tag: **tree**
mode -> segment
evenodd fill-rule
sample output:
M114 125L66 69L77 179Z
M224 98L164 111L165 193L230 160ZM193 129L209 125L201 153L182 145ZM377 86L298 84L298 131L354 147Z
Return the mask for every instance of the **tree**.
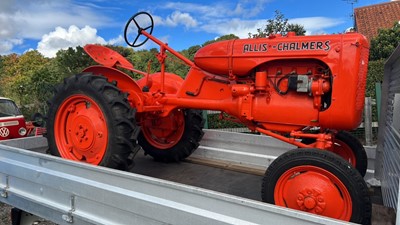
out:
M269 36L273 34L280 34L288 32L295 32L297 36L298 35L305 35L306 32L303 26L299 24L292 24L288 22L288 21L280 11L276 10L275 13L275 18L273 19L268 19L265 27L258 28L256 34L249 33L249 37L252 38L260 38Z
M129 47L129 48L121 46L111 45L105 45L105 47L109 48L117 52L122 56L125 58L129 58L130 56L134 54L134 49Z
M400 42L400 25L397 21L392 28L388 29L380 29L378 32L378 36L377 36L371 40L370 55L370 60L372 61L382 59L387 59L392 53L399 44Z
M28 51L22 55L12 54L2 57L1 78L0 82L1 90L1 95L14 99L21 108L25 116L29 117L33 112L37 112L40 107L45 104L46 98L40 98L46 96L42 89L46 87L43 82L38 82L41 80L35 79L35 76L41 76L47 79L53 79L52 73L44 74L45 69L46 70L51 59L46 58L37 51Z
M9 55L1 56L0 76L0 96L6 96L7 94L7 90L9 82L8 81L16 72L17 71L17 67L18 59L19 59L18 55L14 53Z
M56 62L56 66L58 70L58 72L57 76L60 76L64 78L79 73L85 68L96 64L86 53L82 47L81 46L77 46L76 48L69 47L68 49L64 50L59 50L56 54L55 60Z
M233 34L227 34L229 35L224 35L215 39L215 40L206 41L202 46L204 47L205 46L219 41L230 40L235 39L239 39L239 37Z
M150 73L159 72L161 68L160 64L157 58L157 55L159 52L157 48L153 48L149 50L142 50L136 51L131 55L127 58L134 64L135 69L140 70L146 72L148 72L148 66L150 61ZM135 74L134 78L140 78L140 74L139 76Z
M386 29L380 29L377 36L371 40L370 45L370 54L369 56L370 60L368 66L367 82L366 91L366 95L376 99L375 92L375 83L381 83L383 80L384 69L385 61L392 53L399 44L400 42L400 24L396 22L392 28ZM373 121L378 120L375 106L372 110L373 117Z

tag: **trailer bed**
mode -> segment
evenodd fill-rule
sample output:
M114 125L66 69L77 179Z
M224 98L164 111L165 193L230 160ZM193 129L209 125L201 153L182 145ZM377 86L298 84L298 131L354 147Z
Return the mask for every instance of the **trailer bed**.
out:
M24 149L0 146L0 172L1 178L0 189L4 195L0 201L33 213L60 224L216 224L348 224L348 223L262 203L260 201L262 166L256 165L247 158L246 162L218 161L214 153L204 153L211 150L223 149L218 137L224 139L224 135L238 135L242 138L251 139L254 135L235 134L223 132L206 131L203 144L194 155L185 162L168 164L156 161L140 152L135 159L136 164L131 173L69 161L43 154L46 148L44 138L21 139L17 144L25 148L30 148L35 151L28 151ZM275 157L271 155L260 161ZM262 144L258 141L250 140L251 142ZM214 157L204 158L208 154ZM263 139L266 137L256 137L256 139ZM209 145L215 140L217 144ZM236 158L229 154L228 158ZM381 222L385 219L380 215ZM249 155L255 156L254 152Z

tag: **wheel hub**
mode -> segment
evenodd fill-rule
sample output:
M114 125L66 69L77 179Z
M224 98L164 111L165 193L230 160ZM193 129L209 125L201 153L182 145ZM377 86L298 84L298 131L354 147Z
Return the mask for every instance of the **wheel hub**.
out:
M326 204L322 195L321 196L321 192L315 189L311 189L305 188L298 194L297 203L300 209L304 211L312 212L313 213L320 214L325 210Z
M72 126L73 127L72 138L74 144L79 150L84 151L91 147L94 141L94 134L93 136L94 127L92 123L89 119L84 116L78 116Z
M317 167L303 165L305 166L298 166L288 170L278 180L275 188L274 197L275 204L312 213L339 219L349 220L351 215L352 205L351 199L346 188L337 177L328 171Z
M167 149L172 147L178 143L182 136L184 132L185 128L185 116L182 110L177 109L173 111L166 117L152 117L150 116L142 118L142 132L146 139L151 145L160 149Z
M56 116L55 132L57 144L61 156L65 158L86 162L97 165L99 164L104 156L107 147L108 133L107 125L101 109L97 103L87 96L81 95L72 95L63 102L60 107Z

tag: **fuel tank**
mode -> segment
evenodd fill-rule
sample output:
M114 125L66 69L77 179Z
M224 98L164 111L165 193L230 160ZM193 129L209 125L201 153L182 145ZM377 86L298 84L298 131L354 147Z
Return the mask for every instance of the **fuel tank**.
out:
M293 32L289 32L287 36L276 35L267 38L245 39L239 39L217 42L206 46L198 50L194 58L195 64L200 68L208 72L213 74L226 76L230 74L237 76L243 76L247 75L256 67L261 64L275 59L290 58L320 58L327 55L333 51L339 52L342 47L343 41L348 41L366 46L368 46L368 44L363 36L357 33L349 33L341 35L296 36Z

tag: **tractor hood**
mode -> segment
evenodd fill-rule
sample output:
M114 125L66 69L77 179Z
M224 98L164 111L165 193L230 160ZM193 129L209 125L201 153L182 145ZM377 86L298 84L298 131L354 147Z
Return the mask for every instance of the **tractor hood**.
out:
M292 58L303 59L308 58L321 59L333 57L337 57L337 54L343 46L343 42L358 43L364 46L368 46L363 36L356 33L349 33L341 35L298 36L296 36L292 31L286 36L271 36L267 38L247 39L239 39L217 42L206 46L200 49L196 54L194 58L195 64L200 68L210 73L226 76L230 74L238 76L243 76L247 75L257 66L268 61L285 58L289 59Z

